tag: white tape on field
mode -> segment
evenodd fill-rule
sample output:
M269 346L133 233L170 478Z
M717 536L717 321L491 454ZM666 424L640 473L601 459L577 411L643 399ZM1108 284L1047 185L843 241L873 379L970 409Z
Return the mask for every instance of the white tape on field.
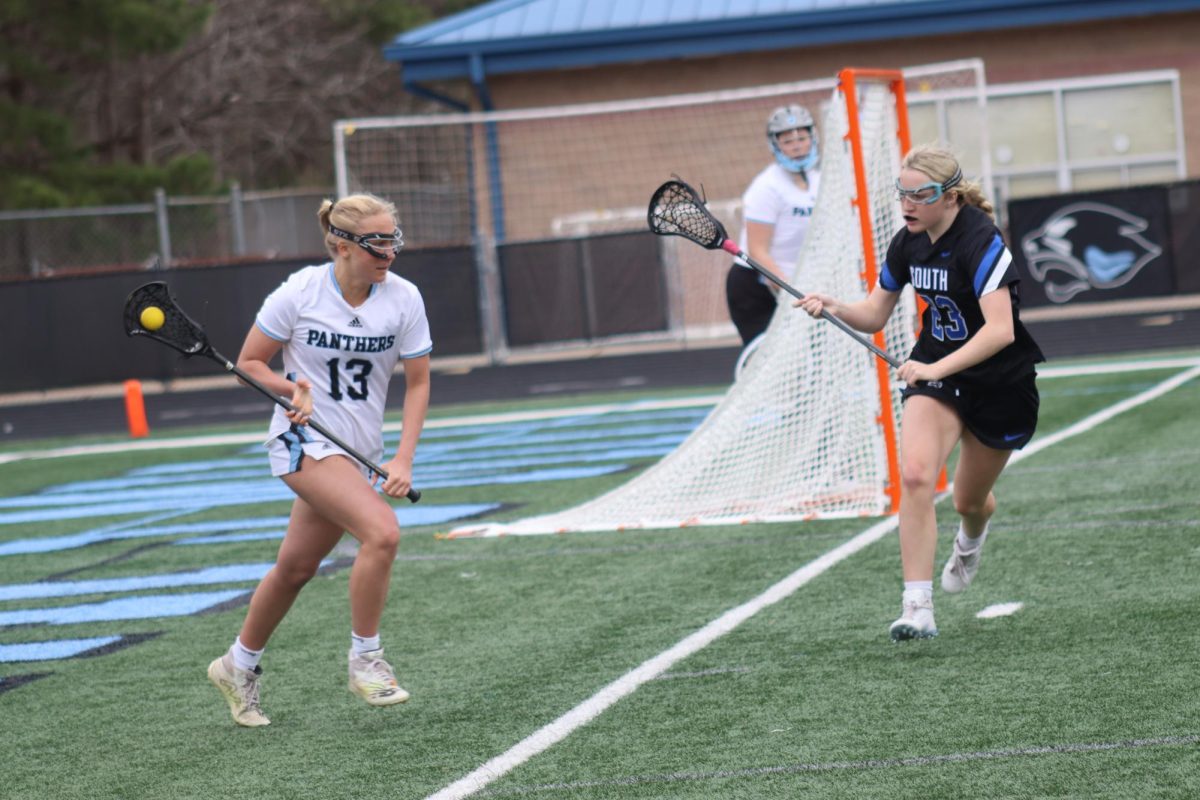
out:
M766 608L786 598L833 566L881 539L898 526L898 519L893 517L875 524L843 544L801 567L754 598L732 609L658 655L650 659L601 689L583 702L454 783L429 796L426 800L460 800L475 793L563 739L647 682L656 679L681 660L699 651ZM1119 414L1149 402L1200 376L1200 365L1188 369L1136 395L1095 413L1064 429L1036 440L1009 460L1014 463L1068 439L1091 430ZM952 484L938 499L945 499L952 491Z

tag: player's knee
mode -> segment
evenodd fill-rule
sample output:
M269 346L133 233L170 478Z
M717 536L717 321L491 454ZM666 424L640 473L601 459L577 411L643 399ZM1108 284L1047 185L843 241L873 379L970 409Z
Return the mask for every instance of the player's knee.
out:
M902 491L907 494L932 494L936 488L938 471L922 463L914 461L909 461L901 464L901 479Z
M276 578L288 589L292 591L298 591L316 575L320 565L320 561L300 561L294 562L277 563L275 568Z
M381 519L368 526L362 533L361 542L364 548L368 548L384 556L393 558L398 549L401 534L399 526L393 515L389 513L390 519Z
M990 491L984 496L960 494L956 492L953 499L955 509L958 514L964 516L989 516L995 511L995 498Z

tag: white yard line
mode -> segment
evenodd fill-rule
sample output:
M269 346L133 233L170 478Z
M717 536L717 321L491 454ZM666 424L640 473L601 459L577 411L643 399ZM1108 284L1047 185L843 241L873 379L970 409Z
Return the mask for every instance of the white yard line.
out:
M660 654L650 659L601 689L586 700L454 783L429 796L426 800L459 800L470 796L565 738L647 682L656 679L681 660L699 651L766 608L786 598L833 566L881 539L897 527L898 518L892 517L875 524L843 544L803 566L759 595L722 615ZM1155 399L1200 375L1200 365L1188 369L1139 394L1093 414L1063 430L1037 440L1012 458L1013 463L1065 440L1088 431L1117 415ZM938 499L945 498L952 490L952 484Z

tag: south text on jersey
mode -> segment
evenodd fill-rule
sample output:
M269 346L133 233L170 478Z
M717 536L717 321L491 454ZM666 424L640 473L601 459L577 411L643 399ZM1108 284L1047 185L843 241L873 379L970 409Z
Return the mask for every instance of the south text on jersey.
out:
M947 271L943 268L912 265L911 270L911 278L914 289L921 290L948 291L948 280Z

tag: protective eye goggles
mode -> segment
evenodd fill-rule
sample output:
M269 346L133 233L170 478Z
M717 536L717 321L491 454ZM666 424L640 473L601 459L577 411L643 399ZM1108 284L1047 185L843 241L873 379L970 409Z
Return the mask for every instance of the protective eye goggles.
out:
M401 228L397 227L390 233L373 233L355 234L331 225L328 231L333 235L356 244L375 257L384 260L396 256L404 245Z
M917 204L926 205L935 203L943 196L944 192L959 184L963 178L962 172L959 168L950 179L942 183L930 182L911 189L906 189L901 186L899 179L896 180L895 186L899 201L909 200Z

